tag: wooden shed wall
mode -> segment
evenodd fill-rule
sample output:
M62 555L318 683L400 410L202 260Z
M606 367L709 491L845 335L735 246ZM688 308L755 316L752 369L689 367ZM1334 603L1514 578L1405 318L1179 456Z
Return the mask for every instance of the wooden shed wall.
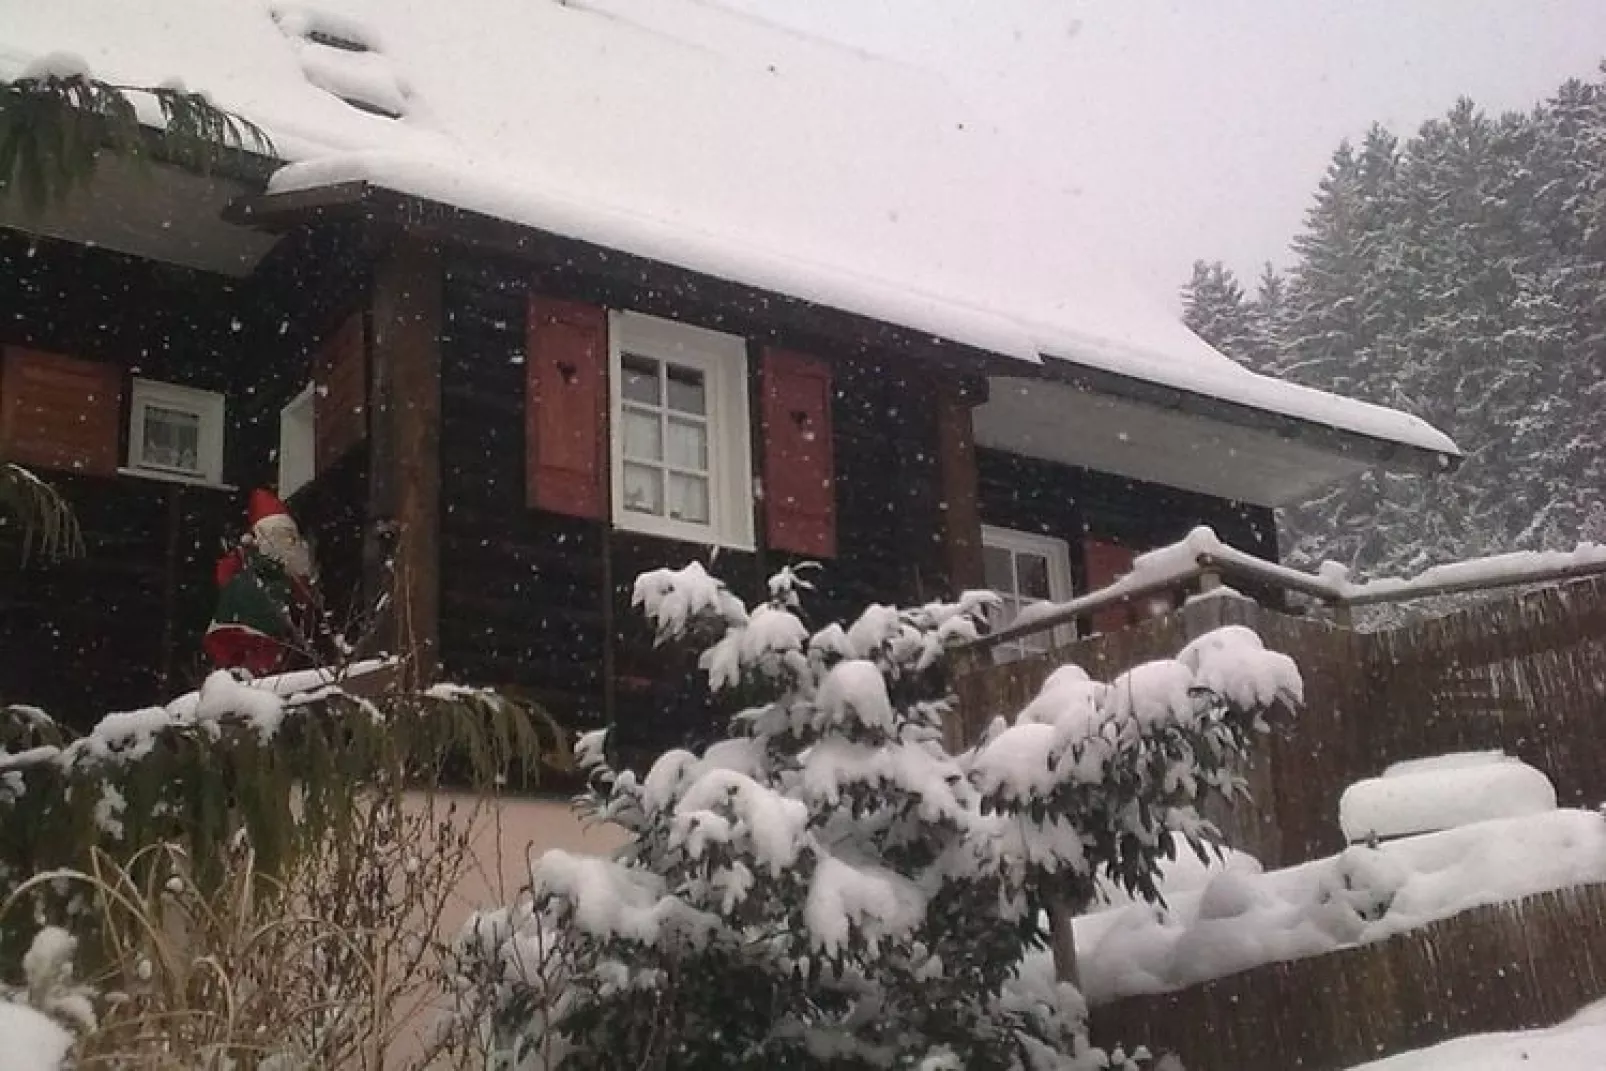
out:
M221 541L238 508L226 492L128 477L80 476L44 471L75 507L84 532L86 555L70 562L20 561L13 531L0 536L0 670L0 698L37 704L68 723L85 724L111 707L150 703L192 682L200 672L199 637L211 615L211 571ZM0 345L21 345L108 364L151 378L225 392L246 363L244 306L239 288L229 280L104 252L0 230ZM225 450L226 478L238 468L240 456L231 437Z
M0 346L25 346L116 366L126 373L224 393L227 399L224 480L232 489L200 487L127 476L96 476L40 471L74 505L85 535L85 555L70 561L19 560L13 531L0 536L0 700L31 702L79 728L111 709L162 701L200 681L206 670L198 643L214 608L213 570L224 539L237 534L250 487L275 485L280 408L305 383L312 350L341 314L362 300L368 254L354 228L327 228L295 234L281 243L252 279L239 281L76 245L0 230ZM355 456L305 500L293 503L306 529L320 540L320 556L336 590L354 589L362 489L361 456Z

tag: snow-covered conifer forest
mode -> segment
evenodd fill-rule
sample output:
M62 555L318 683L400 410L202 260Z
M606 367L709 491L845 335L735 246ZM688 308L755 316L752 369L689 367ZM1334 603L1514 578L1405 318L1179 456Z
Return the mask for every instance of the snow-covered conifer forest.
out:
M1571 80L1528 112L1492 115L1466 99L1408 136L1375 125L1359 143L1337 148L1293 246L1291 266L1245 282L1219 262L1199 262L1183 291L1187 323L1221 350L1258 371L1412 412L1452 435L1467 456L1460 470L1446 477L1374 472L1350 480L1279 516L1280 547L1291 564L1313 566L1328 558L1373 574L1409 574L1432 564L1513 549L1557 549L1606 535L1606 80Z

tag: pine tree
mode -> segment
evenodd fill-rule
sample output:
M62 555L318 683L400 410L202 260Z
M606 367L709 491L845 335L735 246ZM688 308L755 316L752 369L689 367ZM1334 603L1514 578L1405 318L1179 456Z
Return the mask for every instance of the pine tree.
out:
M1606 473L1606 224L1606 87L1574 80L1530 113L1490 117L1465 100L1403 142L1376 126L1359 146L1338 148L1294 247L1296 261L1285 281L1272 275L1249 305L1258 352L1245 363L1288 379L1411 412L1448 431L1468 457L1452 477L1372 472L1346 482L1278 516L1288 558L1308 566L1328 557L1371 573L1406 573L1439 562L1515 548L1572 546Z
M1283 378L1288 354L1290 316L1287 280L1268 262L1263 267L1257 282L1256 293L1250 306L1252 339L1251 351L1245 362L1252 370Z
M1255 355L1255 326L1253 313L1234 274L1220 262L1195 261L1191 278L1181 291L1185 324L1227 356L1248 364Z
M807 585L792 571L774 577L769 601L751 610L696 565L641 576L635 594L662 639L699 638L711 686L745 704L732 720L732 736L700 753L668 752L642 779L608 768L600 734L583 742L596 781L589 805L632 835L616 860L549 852L533 867L533 902L475 920L462 947L470 1008L483 1009L508 1069L901 1068L1048 1071L1129 1065L1124 1054L1089 1047L1081 998L1070 985L1037 985L1020 973L1026 955L1046 942L1041 920L1049 896L1089 904L1097 875L1154 901L1156 869L1180 833L1201 852L1211 833L1194 808L1202 793L1240 787L1232 771L1268 710L1298 701L1298 672L1241 627L1210 632L1171 660L1141 666L1106 687L1064 666L1011 725L999 719L972 750L954 756L943 747L943 652L974 636L984 597L905 610L873 605L848 628L833 624L810 633L799 616Z
M251 121L212 104L204 95L169 86L115 85L81 73L28 76L0 84L0 196L17 196L36 210L65 197L92 176L104 151L138 159L154 154L185 167L205 173L230 156L248 152L269 156L275 151L268 134ZM136 99L151 100L163 120L159 128L148 128L139 118Z

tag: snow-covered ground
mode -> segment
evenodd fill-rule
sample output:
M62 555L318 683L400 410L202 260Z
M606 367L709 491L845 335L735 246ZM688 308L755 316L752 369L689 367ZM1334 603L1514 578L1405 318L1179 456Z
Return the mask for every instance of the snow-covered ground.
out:
M1606 882L1606 818L1593 811L1559 810L1542 814L1483 822L1370 847L1355 846L1340 854L1282 870L1262 872L1254 859L1236 853L1206 869L1189 857L1166 876L1166 907L1127 902L1076 919L1076 934L1084 994L1094 1004L1136 994L1166 992L1268 963L1317 955L1386 938L1471 909L1575 885Z
M1606 1065L1606 1001L1590 1005L1572 1019L1552 1028L1518 1032L1472 1035L1354 1067L1350 1071L1597 1071Z

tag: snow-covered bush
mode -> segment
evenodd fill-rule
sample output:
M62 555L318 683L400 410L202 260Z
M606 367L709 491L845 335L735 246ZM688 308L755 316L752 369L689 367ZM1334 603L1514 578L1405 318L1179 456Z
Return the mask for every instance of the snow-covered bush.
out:
M487 691L441 686L425 691L398 686L347 690L345 678L316 671L246 682L218 670L196 691L163 706L109 714L76 739L40 709L0 705L0 903L36 873L59 868L86 870L94 849L125 861L152 845L179 844L203 886L221 876L224 849L244 839L264 875L287 869L300 854L325 848L359 829L368 805L396 801L407 789L434 787L444 763L457 761L469 782L486 787L514 761L533 764L556 730L536 712ZM80 898L41 887L36 911L70 925ZM20 932L0 925L0 954L20 954Z
M1174 853L1175 832L1202 853L1213 832L1194 809L1206 790L1238 791L1234 768L1269 710L1298 701L1298 672L1244 628L1217 630L1169 660L1141 666L1104 685L1067 666L1011 724L999 719L971 751L948 754L940 731L949 707L943 653L974 637L988 594L906 610L873 605L849 626L805 627L800 602L809 585L791 570L771 579L769 600L751 610L698 565L642 575L634 593L662 641L698 640L711 687L737 701L730 737L700 753L665 753L643 777L610 768L602 734L583 739L581 758L594 772L588 807L633 835L613 860L550 851L533 865L530 899L470 924L462 941L465 997L510 1069L651 1067L1074 1069L1128 1065L1128 1055L1089 1046L1083 1001L1071 985L1033 982L1018 972L1025 956L1046 943L1042 908L1052 895L1087 902L1099 876L1152 898L1157 864Z
M63 1066L75 1034L93 1030L97 1024L89 990L74 980L72 960L77 941L58 927L46 927L35 933L23 959L21 984L9 984L0 976L0 1043L5 1050L0 1066L15 1071L56 1071Z
M442 995L448 954L440 924L478 860L473 839L497 780L514 764L532 770L557 728L536 712L490 692L442 685L425 690L390 681L383 662L349 678L344 671L306 671L253 681L215 672L199 690L165 705L109 715L76 739L40 710L0 706L0 987L27 973L12 995L40 990L27 966L41 921L47 934L70 934L95 989L78 995L100 1013L89 1027L77 1022L76 1066L272 1066L276 1068L437 1066L478 1053L451 1036L409 1059L389 1051L420 1026L414 1019ZM30 998L28 1011L0 1007L0 1014L60 1041L39 1019L40 1001ZM486 795L462 797L434 792L448 763L458 778Z

